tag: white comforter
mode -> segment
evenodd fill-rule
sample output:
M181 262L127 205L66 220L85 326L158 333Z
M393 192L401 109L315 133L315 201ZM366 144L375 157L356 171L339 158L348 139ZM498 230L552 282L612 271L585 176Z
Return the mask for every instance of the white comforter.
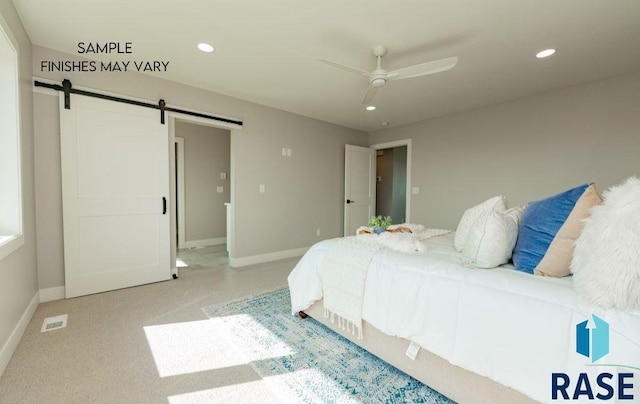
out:
M576 325L594 314L610 323L610 353L595 364L621 364L640 368L640 312L633 313L602 309L585 302L573 292L571 278L556 279L534 276L505 267L489 270L465 268L460 263L459 253L453 248L453 233L425 240L426 253L406 253L385 249L378 252L371 261L365 283L362 318L386 334L411 340L456 365L511 387L541 402L551 401L551 373L569 373L572 383L569 391L571 395L579 373L634 372L634 369L599 366L586 366L591 360L575 352ZM312 246L288 277L294 314L323 298L323 286L318 273L331 241L325 241ZM633 394L640 399L640 372L635 370ZM599 391L593 376L592 382L595 395Z

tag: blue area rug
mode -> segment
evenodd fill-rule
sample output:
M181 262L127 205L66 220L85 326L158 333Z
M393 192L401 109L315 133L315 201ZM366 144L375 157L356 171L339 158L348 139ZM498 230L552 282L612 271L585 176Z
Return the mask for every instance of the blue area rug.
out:
M203 312L225 330L237 353L247 360L278 398L286 402L327 403L453 403L449 399L364 350L311 318L303 319L291 314L289 290L286 288L218 306L204 307Z

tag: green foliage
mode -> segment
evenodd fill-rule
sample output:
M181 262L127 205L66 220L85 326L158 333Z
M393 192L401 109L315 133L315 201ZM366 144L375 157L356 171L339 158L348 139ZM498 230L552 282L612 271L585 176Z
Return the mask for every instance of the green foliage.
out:
M372 216L368 223L369 228L370 227L378 227L385 228L385 229L392 224L392 220L390 216L384 216L380 215L378 216Z

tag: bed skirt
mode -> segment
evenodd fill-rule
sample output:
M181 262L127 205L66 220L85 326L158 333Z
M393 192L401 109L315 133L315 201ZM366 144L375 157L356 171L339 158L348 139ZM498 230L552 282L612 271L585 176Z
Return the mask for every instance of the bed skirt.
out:
M499 403L520 404L537 402L532 399L513 389L454 365L440 357L423 348L419 351L415 360L408 359L405 353L411 342L403 338L388 336L363 320L363 327L364 339L358 340L355 335L339 329L324 316L323 302L319 300L304 312L315 319L341 335L392 365L458 403L491 404Z

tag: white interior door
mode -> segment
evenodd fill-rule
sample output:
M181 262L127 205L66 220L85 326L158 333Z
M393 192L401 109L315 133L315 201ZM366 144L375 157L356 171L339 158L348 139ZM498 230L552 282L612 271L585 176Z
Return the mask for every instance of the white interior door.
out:
M346 145L345 160L345 194L344 217L344 236L354 235L358 227L367 225L369 218L375 214L375 168L376 161L375 150L365 147Z
M142 107L71 94L71 110L64 109L64 94L60 93L61 152L62 156L63 206L66 298L68 298L170 279L170 217L168 209L169 187L169 146L167 125L161 125L158 111Z

